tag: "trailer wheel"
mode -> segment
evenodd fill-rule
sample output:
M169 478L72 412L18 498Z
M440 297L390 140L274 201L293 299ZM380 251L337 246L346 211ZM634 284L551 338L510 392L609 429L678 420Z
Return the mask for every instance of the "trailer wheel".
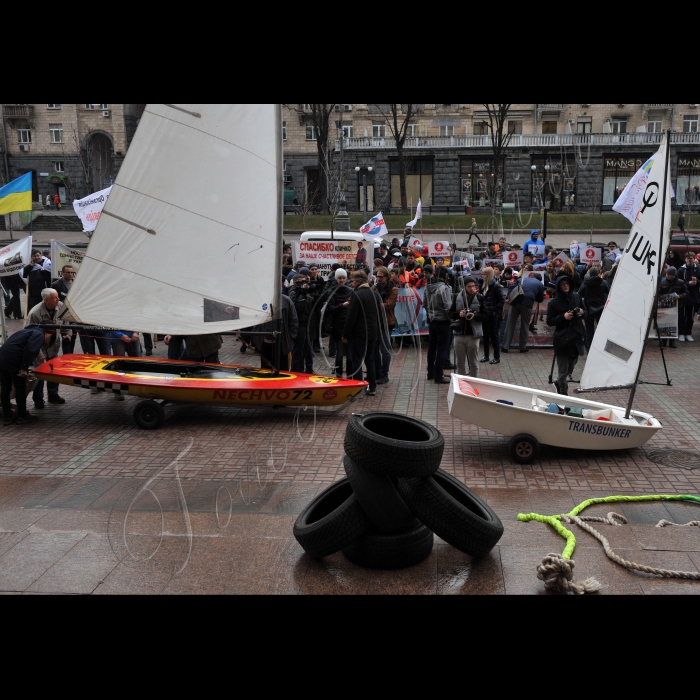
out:
M165 420L165 412L161 405L154 401L150 400L146 400L139 403L134 409L133 416L136 423L141 429L148 430L154 430L161 426Z
M539 451L539 443L535 437L529 434L522 433L515 436L511 439L508 448L509 454L512 460L519 464L527 464L532 462L537 458Z

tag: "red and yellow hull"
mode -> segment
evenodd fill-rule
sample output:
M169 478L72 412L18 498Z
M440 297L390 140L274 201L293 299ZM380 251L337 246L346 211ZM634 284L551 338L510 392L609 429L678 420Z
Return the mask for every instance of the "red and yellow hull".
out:
M257 368L232 365L221 365L147 358L130 358L84 355L64 355L45 363L35 369L35 375L42 380L110 392L119 392L136 397L163 400L169 402L252 406L333 406L342 404L359 393L367 386L366 382L340 379L329 376L285 372L276 377L273 372Z

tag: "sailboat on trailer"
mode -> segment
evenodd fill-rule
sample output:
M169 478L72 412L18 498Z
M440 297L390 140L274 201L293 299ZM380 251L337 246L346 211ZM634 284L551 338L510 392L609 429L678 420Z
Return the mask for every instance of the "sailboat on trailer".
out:
M669 137L667 133L659 150L652 158L644 194L603 313L597 327L577 393L631 389L627 408L504 383L452 375L448 398L450 414L468 423L513 437L509 446L511 457L517 462L526 463L536 458L539 443L562 447L595 450L629 449L643 445L662 427L660 422L649 414L631 409L639 380L646 344L654 317L663 262L670 243L671 200L669 174Z
M64 317L80 324L153 333L186 336L231 332L276 320L280 317L282 238L282 124L279 104L148 104L65 304ZM182 363L149 358L125 358L67 355L38 367L35 375L49 381L119 391L153 400L245 405L337 405L358 394L367 383L330 377L225 365Z

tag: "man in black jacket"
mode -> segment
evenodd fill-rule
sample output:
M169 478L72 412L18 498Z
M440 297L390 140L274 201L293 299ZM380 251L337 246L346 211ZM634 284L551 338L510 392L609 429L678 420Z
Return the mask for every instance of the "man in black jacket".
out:
M75 278L75 273L74 268L70 265L64 265L61 271L61 277L50 286L58 292L60 302L64 303L66 298ZM62 350L64 355L74 353L77 331L73 330L70 335L62 337Z
M586 346L590 349L595 331L595 328L601 317L609 294L609 286L600 276L598 268L592 267L589 271L587 278L579 289L579 294L585 305L587 313L585 320L586 334Z
M49 347L55 335L53 331L45 332L40 326L32 324L12 335L0 349L0 395L3 417L3 425L7 426L14 422L21 424L38 419L27 413L26 406L27 387L26 382L29 369L44 347ZM14 386L17 405L17 415L13 417L10 396Z
M660 286L659 295L670 295L678 298L679 311L690 296L688 285L683 280L678 278L677 273L677 268L673 266L668 266L665 272L665 276L662 280ZM676 343L675 339L662 339L660 344L665 348L667 344L672 348L676 348Z
M311 290L309 283L309 276L305 274L298 274L293 277L291 286L288 295L296 310L298 321L298 331L292 354L291 372L300 372L313 373L313 367L314 355L308 331L310 320L313 314L316 298L310 294Z
M356 271L351 274L351 284L356 294L351 297L342 337L342 342L349 345L349 351L350 367L347 373L349 378L362 381L362 363L366 366L368 384L367 393L370 397L376 395L376 382L375 349L380 329L380 312L384 314L381 296L375 291L370 288L367 275L362 271Z
M51 272L44 267L43 262L44 258L41 252L37 250L32 250L32 255L31 262L23 268L22 274L24 279L27 284L28 308L30 310L42 302L42 298L41 293L42 289L47 288L51 286Z
M579 294L572 291L572 279L567 276L562 276L557 279L557 294L549 303L547 309L547 326L555 326L554 345L558 376L554 384L559 394L568 395L568 385L567 378L572 374L579 357L584 351L584 327L582 321L585 314Z

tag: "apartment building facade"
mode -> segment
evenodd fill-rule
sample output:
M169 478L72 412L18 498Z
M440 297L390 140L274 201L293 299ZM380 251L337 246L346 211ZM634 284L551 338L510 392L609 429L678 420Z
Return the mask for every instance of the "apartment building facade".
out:
M489 206L489 193L496 192L497 204L512 203L521 208L545 206L552 211L566 210L573 202L577 208L601 207L609 210L637 169L656 151L665 131L671 129L671 175L678 205L697 207L700 203L700 136L698 125L700 114L699 104L512 104L508 111L506 130L510 136L505 172L495 173L485 105L475 104L415 104L417 112L410 122L404 149L409 204L415 207L420 198L424 207ZM350 211L395 211L400 205L398 153L387 117L391 105L345 104L335 110L330 132L330 147L338 163L342 154L346 198ZM318 190L319 167L312 105L283 105L284 120L285 184L298 201L313 202ZM400 105L399 124L403 119L407 105Z
M45 201L46 195L59 195L62 202L66 203L109 186L115 179L144 109L146 105L128 104L2 104L1 159L0 172L4 181L9 181L27 172L32 172L34 201Z

